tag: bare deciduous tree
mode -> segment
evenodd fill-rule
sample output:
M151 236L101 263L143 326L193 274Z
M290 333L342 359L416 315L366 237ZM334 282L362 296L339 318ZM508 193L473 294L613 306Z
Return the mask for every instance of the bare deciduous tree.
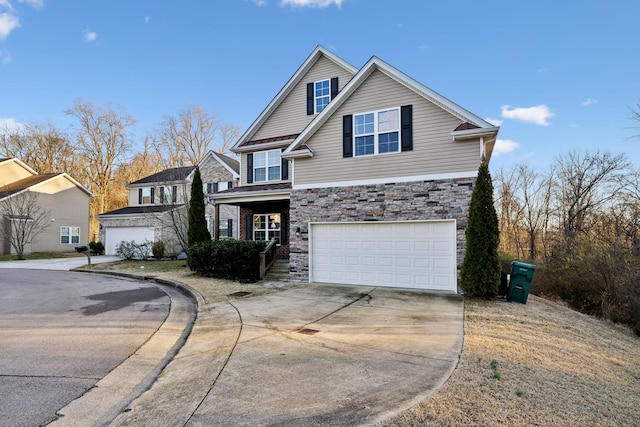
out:
M156 133L155 144L158 151L167 162L166 167L192 166L198 164L211 149L223 153L232 141L239 135L238 127L233 125L220 122L214 111L208 111L199 106L187 104L176 116L166 116Z
M24 259L25 248L50 226L50 211L42 207L39 203L38 198L38 194L30 191L24 191L7 197L0 201L0 212L2 215L3 222L0 227L0 233L5 241L8 241L17 255L18 259Z
M79 161L75 148L66 135L49 122L24 125L20 128L6 131L0 136L0 153L5 156L17 158L27 164L39 173L64 172L71 174L79 169Z
M624 185L622 172L630 166L623 154L614 155L608 152L591 154L587 152L581 153L573 151L568 154L557 158L555 163L557 174L555 194L559 219L565 237L569 238L588 227L588 222L592 212L614 198Z
M91 202L91 235L97 234L97 223L94 218L96 214L104 212L110 207L108 203L114 168L119 161L124 161L126 155L132 147L129 130L137 121L121 107L114 109L110 107L102 108L79 100L65 113L77 119L76 130L77 151L84 166L86 176L82 177L96 197Z

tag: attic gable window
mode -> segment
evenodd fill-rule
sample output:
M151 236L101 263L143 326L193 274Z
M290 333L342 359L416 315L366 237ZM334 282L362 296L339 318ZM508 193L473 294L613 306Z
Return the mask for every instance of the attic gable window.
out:
M400 152L400 108L384 110L353 115L354 152L356 156L362 156L389 153Z
M330 83L328 79L327 80L319 81L314 83L315 90L314 91L314 96L315 114L320 113L328 104L330 100Z

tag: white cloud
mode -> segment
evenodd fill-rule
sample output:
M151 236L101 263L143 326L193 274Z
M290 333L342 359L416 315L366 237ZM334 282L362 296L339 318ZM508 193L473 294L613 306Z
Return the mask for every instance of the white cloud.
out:
M598 101L592 98L588 98L580 104L584 107L585 107L593 105L598 103Z
M16 131L21 129L25 126L24 125L13 118L4 118L0 117L0 134L4 133L6 131L13 132L11 131Z
M484 119L489 123L495 126L501 126L503 122L503 121L499 119L488 118Z
M0 13L0 40L4 39L16 28L20 26L18 17L12 13L7 12L3 13Z
M254 4L256 4L258 6L265 6L267 5L267 1L265 0L252 0Z
M20 4L21 3L26 4L33 7L37 9L40 9L44 7L45 0L18 0Z
M501 116L506 119L512 119L524 122L538 124L538 125L547 126L549 125L548 119L555 117L555 114L550 111L547 105L541 104L540 106L512 108L509 105L501 106Z
M91 42L95 41L97 37L97 33L85 29L84 36L85 41L90 42Z
M12 11L14 10L9 0L0 0L0 8L2 8Z
M144 19L145 24L149 24L150 22L150 16L145 16Z
M334 4L340 8L343 0L281 0L280 5L284 6L303 7L322 8L330 6Z
M7 64L12 61L12 57L9 51L5 49L0 49L0 62L3 64Z
M514 151L520 147L520 144L512 140L497 139L493 151L493 155L497 155L496 156Z

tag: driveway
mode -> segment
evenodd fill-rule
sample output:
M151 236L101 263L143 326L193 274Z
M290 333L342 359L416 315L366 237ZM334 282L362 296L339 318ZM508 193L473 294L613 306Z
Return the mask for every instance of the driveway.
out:
M193 304L183 295L172 289L163 290L157 286L127 279L79 273L4 268L0 273L0 387L0 426L30 426L41 425L55 418L58 410L92 389L100 389L103 395L90 411L92 422L104 416L110 420L148 387L168 361L167 355L173 356L171 349L180 338L183 330L191 319ZM186 318L176 320L176 312L185 310ZM167 328L175 328L175 334L161 334ZM125 367L133 365L135 369L120 374ZM149 358L149 345L154 350ZM117 386L110 388L109 381Z
M151 389L136 401L111 426L144 425L218 426L240 425L371 425L420 402L447 380L457 364L463 338L463 300L459 295L382 288L322 285L301 285L283 292L200 307L197 322L185 346L168 366Z

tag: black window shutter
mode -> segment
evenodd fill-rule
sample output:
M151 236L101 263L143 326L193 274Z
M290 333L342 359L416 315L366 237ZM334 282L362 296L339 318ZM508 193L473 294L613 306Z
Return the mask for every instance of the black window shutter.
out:
M254 154L251 153L247 154L247 183L253 183L253 155Z
M282 158L281 161L281 179L283 180L287 180L289 179L288 166L288 160L284 158Z
M233 181L228 181L228 187L229 189L233 188Z
M315 111L314 100L314 83L308 83L307 86L307 115L313 115Z
M162 205L165 201L165 189L164 187L160 187L160 202Z
M207 194L209 194L213 192L212 189L212 185L211 183L207 183L206 186L206 190Z
M155 189L156 188L152 187L150 192L151 194L151 202L152 204L155 203Z
M142 195L143 191L141 187L138 192L139 205L140 203L140 206L143 202L142 198L144 197Z
M247 215L246 218L246 225L245 240L253 240L253 215Z
M401 107L401 151L411 151L413 148L413 141L412 118L412 105L406 105Z
M352 123L353 117L352 115L344 115L343 118L343 157L345 158L349 157L353 157Z
M232 219L228 219L227 226L227 237L233 237L232 226L233 228L233 221Z
M173 186L172 189L171 201L169 201L173 204L177 203L177 186Z
M331 99L334 99L337 95L339 90L338 87L338 77L335 77L331 79L330 87L331 85Z
M288 243L288 214L282 213L281 216L281 233L280 244L283 245L287 245Z
M217 193L218 191L218 183L216 182L217 183L213 183L213 193Z

